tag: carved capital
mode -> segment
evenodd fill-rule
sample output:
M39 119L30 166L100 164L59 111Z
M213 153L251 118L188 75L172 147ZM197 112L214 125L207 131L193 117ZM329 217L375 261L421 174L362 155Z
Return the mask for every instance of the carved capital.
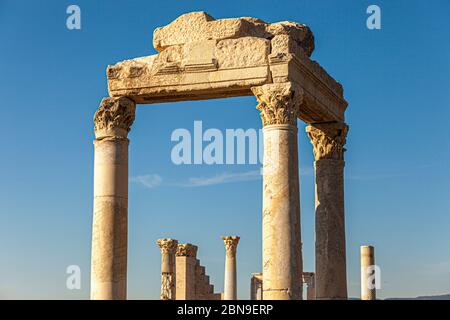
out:
M168 238L157 239L157 244L161 249L161 254L173 254L176 252L178 244L178 241L174 239Z
M349 126L344 123L335 123L320 123L307 126L306 131L313 146L315 161L326 159L343 160L343 155L345 150L344 147Z
M103 98L97 111L94 116L94 129L97 139L108 137L121 137L126 138L128 133L135 118L135 111L136 105L134 101L126 97L117 97L115 98Z
M222 236L222 241L223 239L224 243L227 254L230 253L234 255L236 252L237 246L240 239L240 237L238 236Z
M176 256L196 257L197 253L198 247L194 245L187 243L189 244L178 244L177 250L176 252Z
M250 88L258 101L257 109L260 110L263 126L278 124L287 124L296 125L297 119L299 116L300 106L303 101L303 91L297 84L291 82L281 83L268 84L258 87Z

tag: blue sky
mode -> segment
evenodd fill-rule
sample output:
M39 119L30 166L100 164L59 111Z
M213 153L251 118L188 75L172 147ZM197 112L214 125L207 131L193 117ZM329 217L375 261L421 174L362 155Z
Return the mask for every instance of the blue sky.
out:
M168 23L183 13L203 10L217 18L252 16L271 22L290 20L307 24L315 34L316 48L312 56L344 86L348 106L346 117L350 127L346 156L346 217L349 296L359 297L359 245L372 244L376 249L376 260L382 271L382 288L377 294L382 298L450 293L450 134L448 128L450 113L450 3L446 1L250 1L47 1L43 2L0 0L0 80L2 123L0 130L2 141L0 166L0 298L84 299L89 297L89 284L93 173L93 115L102 97L107 95L105 71L107 65L125 59L157 53L152 46L152 29ZM138 106L137 117L130 134L130 178L157 174L162 181L157 187L149 188L138 182L130 181L129 208L129 243L128 298L157 299L159 295L160 254L155 239L167 236L198 245L200 258L218 291L223 287L224 250L220 235L235 234L242 236L238 251L238 297L249 298L250 273L261 270L261 180L224 182L222 177L243 175L260 167L256 165L175 166L170 159L172 131L178 128L192 129L195 120L202 120L204 128L261 128L254 96L229 99ZM314 192L312 148L304 132L304 124L299 121L299 157L301 172L301 213L305 271L314 270ZM66 266L78 264L82 271L82 290L66 290ZM82 30L66 29L66 7L75 3L81 7ZM366 8L371 4L380 5L382 15L382 30L368 30ZM217 184L193 187L185 184L193 178L215 180Z

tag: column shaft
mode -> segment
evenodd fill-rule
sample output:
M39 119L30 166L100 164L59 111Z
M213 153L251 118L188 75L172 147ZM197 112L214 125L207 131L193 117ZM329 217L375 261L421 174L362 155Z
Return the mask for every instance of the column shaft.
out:
M264 149L263 202L263 296L264 300L278 300L301 299L301 276L302 272L301 263L300 220L298 163L297 146L297 127L289 125L270 125L264 127Z

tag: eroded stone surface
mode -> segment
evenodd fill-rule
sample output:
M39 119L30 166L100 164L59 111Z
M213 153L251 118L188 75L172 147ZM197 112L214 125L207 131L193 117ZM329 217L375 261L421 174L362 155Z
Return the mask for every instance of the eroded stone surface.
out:
M259 19L248 17L222 19L216 20L205 12L191 12L181 16L171 23L163 27L157 28L154 32L154 38L153 42L156 50L161 51L168 47L175 45L181 45L192 42L196 42L208 40L219 40L246 37L253 37L271 39L278 35L287 35L301 47L309 57L314 49L314 40L313 35L309 28L305 25L287 21L270 24Z
M109 96L128 96L137 103L150 103L230 97L252 94L251 88L273 83L296 82L304 92L304 103L298 115L301 119L309 123L328 121L344 121L344 112L347 104L343 97L342 86L326 73L322 67L309 58L314 48L314 39L311 30L303 24L287 21L269 23L250 17L222 19L216 20L204 12L191 12L183 15L167 25L154 31L154 42L159 54L127 60L109 66L107 70Z

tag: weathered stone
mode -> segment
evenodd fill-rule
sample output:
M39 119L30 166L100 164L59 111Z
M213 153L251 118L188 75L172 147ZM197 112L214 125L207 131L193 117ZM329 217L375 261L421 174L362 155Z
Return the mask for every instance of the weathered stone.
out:
M371 280L379 275L373 273L376 272L375 265L374 246L361 246L360 249L361 276L361 300L376 300L376 292L375 283Z
M316 283L316 299L347 299L346 253L345 242L344 188L344 163L343 156L348 126L342 123L321 123L312 125L306 128L314 149L315 163L315 179L316 185L315 204L316 210L315 215L316 237L315 246L316 270L315 275Z
M171 23L155 30L154 37L155 46L160 52L156 55L128 60L109 66L107 70L109 94L113 96L128 96L137 103L152 103L229 97L247 95L252 95L251 88L266 84L292 82L297 83L304 92L304 103L297 117L309 123L329 121L344 121L344 112L347 104L343 97L342 86L333 79L314 61L308 58L314 48L314 38L309 28L299 23L286 21L271 24L254 18L215 19L203 12L193 12L181 16Z
M176 267L175 254L177 250L178 242L177 240L168 238L157 239L157 244L161 250L161 289L160 296L161 300L176 300Z

